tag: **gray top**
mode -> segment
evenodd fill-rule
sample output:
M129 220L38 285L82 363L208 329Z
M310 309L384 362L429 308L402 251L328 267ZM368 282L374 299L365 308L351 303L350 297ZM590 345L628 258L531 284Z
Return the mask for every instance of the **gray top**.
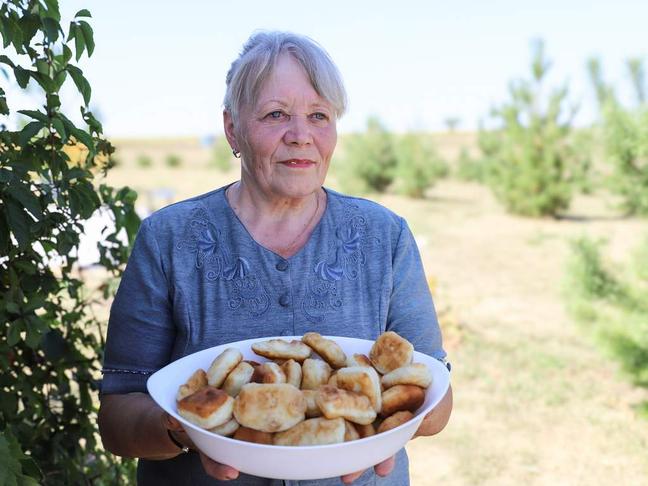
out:
M416 350L441 359L445 357L436 315L415 241L404 219L374 202L344 195L325 188L328 206L306 245L296 254L286 259L256 243L231 208L222 188L161 209L143 221L111 310L105 353L102 394L146 392L146 381L149 375L178 358L212 346L258 337L300 335L312 330L322 334L374 339L387 330L395 331L410 341ZM221 483L205 475L197 455L189 453L167 461L138 461L138 484L213 485ZM257 485L338 485L339 479L312 481L274 481L242 475L240 479L226 484ZM409 485L406 454L402 450L398 455L397 467L384 484ZM384 481L368 471L355 485L380 484Z

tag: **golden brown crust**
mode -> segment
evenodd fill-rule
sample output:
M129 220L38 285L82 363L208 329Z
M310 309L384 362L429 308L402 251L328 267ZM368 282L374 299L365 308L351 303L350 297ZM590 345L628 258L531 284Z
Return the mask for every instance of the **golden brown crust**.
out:
M319 333L313 332L308 332L302 336L302 341L312 348L315 352L325 360L332 368L337 369L346 366L346 355L340 346L335 342L329 339L322 337Z
M227 348L218 356L214 359L207 372L207 376L209 385L215 387L221 387L229 373L234 369L243 358L241 353L238 349L232 348Z
M369 356L371 362L378 372L384 374L411 363L413 358L413 347L411 343L394 332L388 331L379 336L371 348Z
M425 390L419 387L412 385L397 385L384 391L382 395L382 409L380 415L384 417L390 416L396 412L406 410L414 412L425 402Z
M302 362L311 355L311 348L300 341L294 340L289 342L282 339L270 339L270 340L254 343L251 347L254 352L259 355L271 359L294 359L295 361Z
M385 389L398 385L415 385L424 388L428 388L432 381L432 374L426 365L422 363L414 363L398 368L386 374L381 378L381 382Z
M377 433L381 433L399 426L405 423L410 420L414 417L413 413L409 411L399 411L388 417L384 419L378 428Z
M273 435L275 434L260 431L245 427L240 426L235 433L233 437L235 439L243 441L269 445L273 444Z
M237 396L243 386L251 381L254 371L254 367L250 364L248 362L242 361L233 369L227 377L222 387L223 390L227 392L230 396L235 397Z
M243 426L266 432L276 432L289 429L304 419L307 405L304 397L300 390L289 384L263 384L249 383L243 387L235 400L233 413L238 422Z
M337 387L343 389L359 393L368 397L374 409L378 414L381 410L381 391L380 379L376 371L372 367L358 366L354 367L348 367L338 370L336 382Z
M286 383L292 384L292 385L300 389L302 378L302 368L300 364L294 360L291 359L286 361L281 365L281 369L284 373L286 379Z
M286 431L275 434L274 441L274 445L295 446L335 444L343 442L345 434L345 424L344 420L340 418L331 420L324 418L312 418L304 421Z
M275 383L286 383L286 377L279 365L273 362L266 362L254 368L254 370L251 381L254 383L264 383L268 384Z
M324 385L318 388L316 398L316 403L326 418L331 419L341 417L355 423L364 424L371 423L376 417L376 413L367 397L358 393L337 388L330 385Z
M345 429L344 440L345 442L359 439L360 437L359 433L355 426L352 422L345 420Z
M207 430L218 435L226 436L230 436L234 434L238 430L239 426L238 422L233 418L228 421L220 425Z
M307 418L311 418L318 417L322 415L321 411L317 405L316 400L317 390L302 390L302 393L305 399L307 404L306 415Z
M202 369L198 369L190 376L186 383L180 386L176 397L177 401L181 400L208 385L206 372Z
M375 428L373 424L364 424L366 425L358 424L354 424L356 430L361 438L369 437L372 436L376 434L376 432Z
M206 418L225 404L230 397L226 392L211 386L207 386L188 396L179 401L177 405L179 411L185 411L196 415L202 418Z
M347 359L346 367L363 366L373 368L373 366L369 358L366 355L357 353L350 356Z

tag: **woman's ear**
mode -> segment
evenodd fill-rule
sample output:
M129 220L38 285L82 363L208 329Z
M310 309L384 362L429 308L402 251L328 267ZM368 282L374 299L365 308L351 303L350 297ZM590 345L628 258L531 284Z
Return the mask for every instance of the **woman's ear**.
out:
M235 131L234 122L231 113L224 109L223 114L223 124L226 137L232 149L237 152L240 152L240 148L238 144Z

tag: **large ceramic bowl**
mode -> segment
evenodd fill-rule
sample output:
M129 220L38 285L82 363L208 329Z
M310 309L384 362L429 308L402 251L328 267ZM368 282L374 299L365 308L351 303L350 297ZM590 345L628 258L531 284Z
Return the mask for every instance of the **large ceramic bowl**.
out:
M251 344L272 338L265 337L216 346L184 357L159 370L148 379L147 388L152 398L167 412L181 423L196 446L215 461L231 466L247 474L269 478L292 480L303 480L335 477L365 469L385 460L403 447L416 431L424 417L444 396L449 386L449 374L445 366L436 359L418 352L414 352L414 362L427 364L433 376L433 382L426 392L425 402L410 421L386 432L362 439L338 444L315 446L284 446L264 445L236 440L211 433L188 422L177 413L175 397L179 386L198 368L208 369L212 361L226 348L233 347L240 350L245 359L253 359L259 362L268 361L251 351ZM327 336L337 342L348 356L354 353L368 354L373 341L352 338ZM279 337L286 340L297 339L301 337Z

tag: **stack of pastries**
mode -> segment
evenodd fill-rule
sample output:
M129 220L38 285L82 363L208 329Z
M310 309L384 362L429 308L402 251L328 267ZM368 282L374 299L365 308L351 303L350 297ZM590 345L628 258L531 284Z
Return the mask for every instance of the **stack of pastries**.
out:
M238 349L228 348L215 358L208 370L198 369L177 391L177 408L180 415L193 424L217 434L255 443L294 446L333 444L371 436L391 429L409 421L424 402L426 389L432 383L432 375L425 364L413 363L413 345L392 331L384 333L375 341L368 356L361 354L347 356L337 343L314 332L307 333L300 340L271 339L251 345L254 353L269 360L262 363L245 360Z

